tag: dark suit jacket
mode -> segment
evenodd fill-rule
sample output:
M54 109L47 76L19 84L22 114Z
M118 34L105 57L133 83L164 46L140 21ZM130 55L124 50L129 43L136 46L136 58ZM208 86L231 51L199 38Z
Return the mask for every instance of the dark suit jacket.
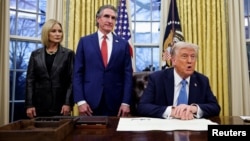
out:
M105 93L105 102L107 107L112 110L118 112L121 103L125 103L130 104L131 100L132 86L132 67L131 58L129 50L129 43L122 39L117 36L113 35L112 52L108 63L106 69L104 66L100 49L97 31L96 33L83 37L79 41L76 53L75 63L74 70L74 79L73 83L74 99L76 103L85 99L92 109L94 109L98 107L103 93Z
M139 115L153 117L162 118L162 116L167 107L167 106L171 106L173 105L174 93L174 69L172 68L168 68L168 69L155 72L149 76L148 80L148 84L140 100L138 107L138 111ZM203 112L203 117L218 116L220 112L220 107L218 103L216 98L211 90L208 78L202 74L199 73L195 71L191 76L190 80L189 91L189 95L188 104L194 104L192 103L198 104L201 109Z
M74 56L74 52L71 50L60 46L58 51L56 54L51 70L51 75L50 77L46 67L45 56L45 48L40 48L32 52L30 58L27 72L26 85L26 107L36 107L37 112L45 112L49 111L55 113L60 113L62 105L68 105L73 106L74 102L73 102L72 79L73 70Z

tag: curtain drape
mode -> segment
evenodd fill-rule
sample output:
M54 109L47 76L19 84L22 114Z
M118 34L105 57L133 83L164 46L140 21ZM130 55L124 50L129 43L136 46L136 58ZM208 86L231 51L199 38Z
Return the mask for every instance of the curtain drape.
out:
M48 0L46 6L47 6L46 9L47 9L46 12L46 20L47 20L52 18L57 20L62 23L63 23L63 1L61 0Z
M0 79L1 83L0 88L0 126L8 123L9 121L9 77L9 1L1 0L0 3L0 32L0 69L1 67Z
M230 95L231 93L231 103L230 107L232 111L231 115L250 115L250 91L249 76L248 71L247 56L245 31L244 26L245 28L244 13L244 1L242 1L228 0L228 21L229 49L229 58L230 64L231 90Z
M48 0L46 6L46 21L50 19L55 19L57 20L62 24L64 33L65 34L65 29L64 22L63 23L64 19L62 19L66 17L63 16L64 12L63 14L64 2L61 0ZM65 35L64 36L62 44L64 47L65 45L64 46L65 41L64 43L65 39Z
M178 9L183 33L186 41L195 43L199 45L199 54L196 67L197 71L198 71L204 74L209 78L212 90L217 98L220 105L222 109L220 114L225 116L229 115L229 92L228 83L230 79L228 75L229 71L227 35L226 14L225 0L208 0L210 1L198 0L195 1L191 0L177 0L177 5Z
M106 4L110 4L115 6L116 8L118 1L119 0L73 0L75 1L69 0L64 0L64 9L63 7L64 11L63 10L64 14L63 20L64 19L63 23L65 31L65 46L72 49L76 52L77 45L79 40L81 36L84 36L93 33L97 31L96 24L96 13L99 7ZM73 115L78 115L78 111L77 106L74 106Z

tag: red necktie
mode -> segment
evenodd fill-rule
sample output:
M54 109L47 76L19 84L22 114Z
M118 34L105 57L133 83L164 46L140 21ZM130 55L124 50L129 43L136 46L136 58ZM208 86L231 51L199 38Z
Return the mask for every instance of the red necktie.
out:
M107 66L108 54L107 44L106 40L107 36L105 35L104 34L103 39L101 46L101 50L103 61L105 68Z

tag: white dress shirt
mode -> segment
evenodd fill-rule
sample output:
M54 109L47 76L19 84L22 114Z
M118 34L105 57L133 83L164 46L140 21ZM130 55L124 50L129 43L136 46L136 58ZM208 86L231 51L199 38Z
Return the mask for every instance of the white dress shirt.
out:
M108 49L108 58L107 62L109 62L112 50L112 46L113 38L112 32L110 32L110 33L105 36L107 36L106 40ZM101 46L103 39L104 34L102 33L98 30L97 34L98 32L98 37L100 50L101 50Z
M178 106L177 105L177 101L181 87L182 87L181 81L184 79L180 77L177 73L175 69L174 70L174 88L175 86L174 91L174 95L173 104L172 106L168 106L163 114L163 118L171 118L170 116L172 111L172 107ZM202 111L199 106L194 103L195 104L190 104L192 105L196 105L198 109L197 112L197 114L193 116L197 117L195 118L200 118L202 115ZM190 77L189 77L185 79L187 82L186 88L187 96L187 100L189 96L189 91Z

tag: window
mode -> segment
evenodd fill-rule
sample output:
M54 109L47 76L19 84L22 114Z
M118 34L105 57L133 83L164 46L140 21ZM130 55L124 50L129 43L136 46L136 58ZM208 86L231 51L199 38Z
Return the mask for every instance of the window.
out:
M244 10L245 22L245 26L246 36L245 34L246 39L247 55L248 59L248 63L249 77L250 75L250 0L244 0Z
M135 59L136 71L140 71L151 70L151 71L158 70L160 69L160 65L159 56L160 52L159 50L160 28L160 7L161 3L160 0L130 0L131 14L132 27L134 45Z
M10 110L9 121L11 122L16 120L23 119L27 118L25 109L24 105L25 93L25 88L26 72L30 55L33 50L42 46L40 42L40 38L41 28L44 22L45 22L46 0L10 0L10 32L9 53L9 57L10 82L9 80L10 86L10 100L9 98Z

